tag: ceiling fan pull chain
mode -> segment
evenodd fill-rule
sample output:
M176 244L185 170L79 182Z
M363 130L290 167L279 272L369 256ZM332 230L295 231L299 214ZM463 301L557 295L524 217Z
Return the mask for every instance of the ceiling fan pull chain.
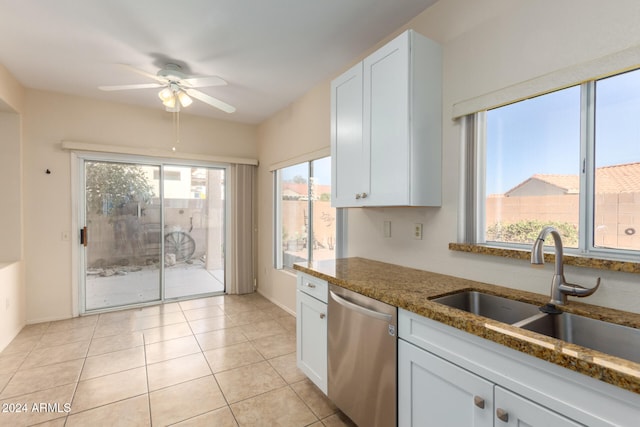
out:
M176 129L176 145L179 145L180 141L180 109L181 108L177 107L176 116L176 124L177 122Z
M172 113L172 118L174 133L175 143L172 148L172 151L177 151L177 149L180 143L180 117L179 115L180 109L177 105L176 107L177 107Z

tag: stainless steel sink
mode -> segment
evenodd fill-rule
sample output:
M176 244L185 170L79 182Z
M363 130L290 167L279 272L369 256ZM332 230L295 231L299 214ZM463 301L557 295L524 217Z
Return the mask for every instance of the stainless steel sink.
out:
M432 300L447 306L459 309L505 323L512 324L540 313L538 306L493 295L475 291L465 291Z
M640 329L633 328L572 314L566 312L559 314L548 314L535 319L527 323L519 324L521 328L585 347L636 362L640 364Z
M640 364L640 329L615 324L565 312L558 314L550 314L540 313L539 306L476 291L465 291L434 299L433 301L447 306L459 309L551 337L635 362Z

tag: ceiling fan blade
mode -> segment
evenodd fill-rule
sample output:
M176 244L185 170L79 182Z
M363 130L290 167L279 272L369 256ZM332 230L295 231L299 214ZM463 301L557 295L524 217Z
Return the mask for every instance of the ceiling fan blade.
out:
M228 113L232 113L236 111L236 108L222 101L217 99L197 90L188 88L184 90L187 94L205 103Z
M221 78L216 76L205 76L201 77L195 77L183 79L180 80L180 83L188 87L193 88L205 87L216 86L223 86L227 85L227 82Z
M150 73L132 66L127 64L119 64L120 66L125 68L136 73L149 78L156 81L163 83L167 82L167 79L164 78L155 74Z
M98 89L105 91L114 91L125 90L140 89L157 88L164 87L166 84L156 83L148 83L144 84L135 84L123 85L103 86L99 86Z

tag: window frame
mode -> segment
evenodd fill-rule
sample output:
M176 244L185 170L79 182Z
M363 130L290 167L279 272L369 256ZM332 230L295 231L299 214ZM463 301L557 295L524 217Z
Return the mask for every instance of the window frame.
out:
M307 164L307 179L312 176L313 170L313 162L331 156L321 156L283 166L272 170L273 174L273 192L274 196L273 213L274 222L273 227L273 267L278 270L285 271L294 271L291 267L284 265L282 246L282 211L281 207L282 195L282 186L281 171L288 167ZM334 259L342 257L346 249L346 241L344 237L346 228L346 216L343 208L335 208L335 254ZM307 232L306 234L307 242L312 242L312 236L314 220L311 192L311 184L307 189L307 211L309 212ZM307 243L307 257L306 262L313 262L313 245Z
M464 169L461 175L460 220L458 229L459 241L470 244L480 244L485 246L509 249L530 250L531 244L486 241L485 231L486 225L486 151L487 145L486 122L486 112L492 108L487 109L461 117L461 163ZM579 180L580 181L578 248L565 248L565 252L575 255L580 255L603 259L630 261L638 260L640 250L622 249L598 247L594 246L595 180L595 161L596 85L598 81L607 78L612 78L630 71L625 71L601 78L595 78L579 84L564 87L580 86L580 158L575 160L581 163ZM536 96L544 96L556 90L551 90ZM519 99L512 102L519 102L524 99ZM507 103L493 108L499 108Z

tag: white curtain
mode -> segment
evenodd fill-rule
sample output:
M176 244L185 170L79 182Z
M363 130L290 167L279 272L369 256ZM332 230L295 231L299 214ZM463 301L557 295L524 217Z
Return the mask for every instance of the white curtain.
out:
M228 252L230 272L226 290L228 294L244 294L254 292L255 260L254 212L255 208L254 200L255 194L256 167L252 165L235 164L230 167L229 177L230 193L230 216L229 220L230 234L228 241Z

